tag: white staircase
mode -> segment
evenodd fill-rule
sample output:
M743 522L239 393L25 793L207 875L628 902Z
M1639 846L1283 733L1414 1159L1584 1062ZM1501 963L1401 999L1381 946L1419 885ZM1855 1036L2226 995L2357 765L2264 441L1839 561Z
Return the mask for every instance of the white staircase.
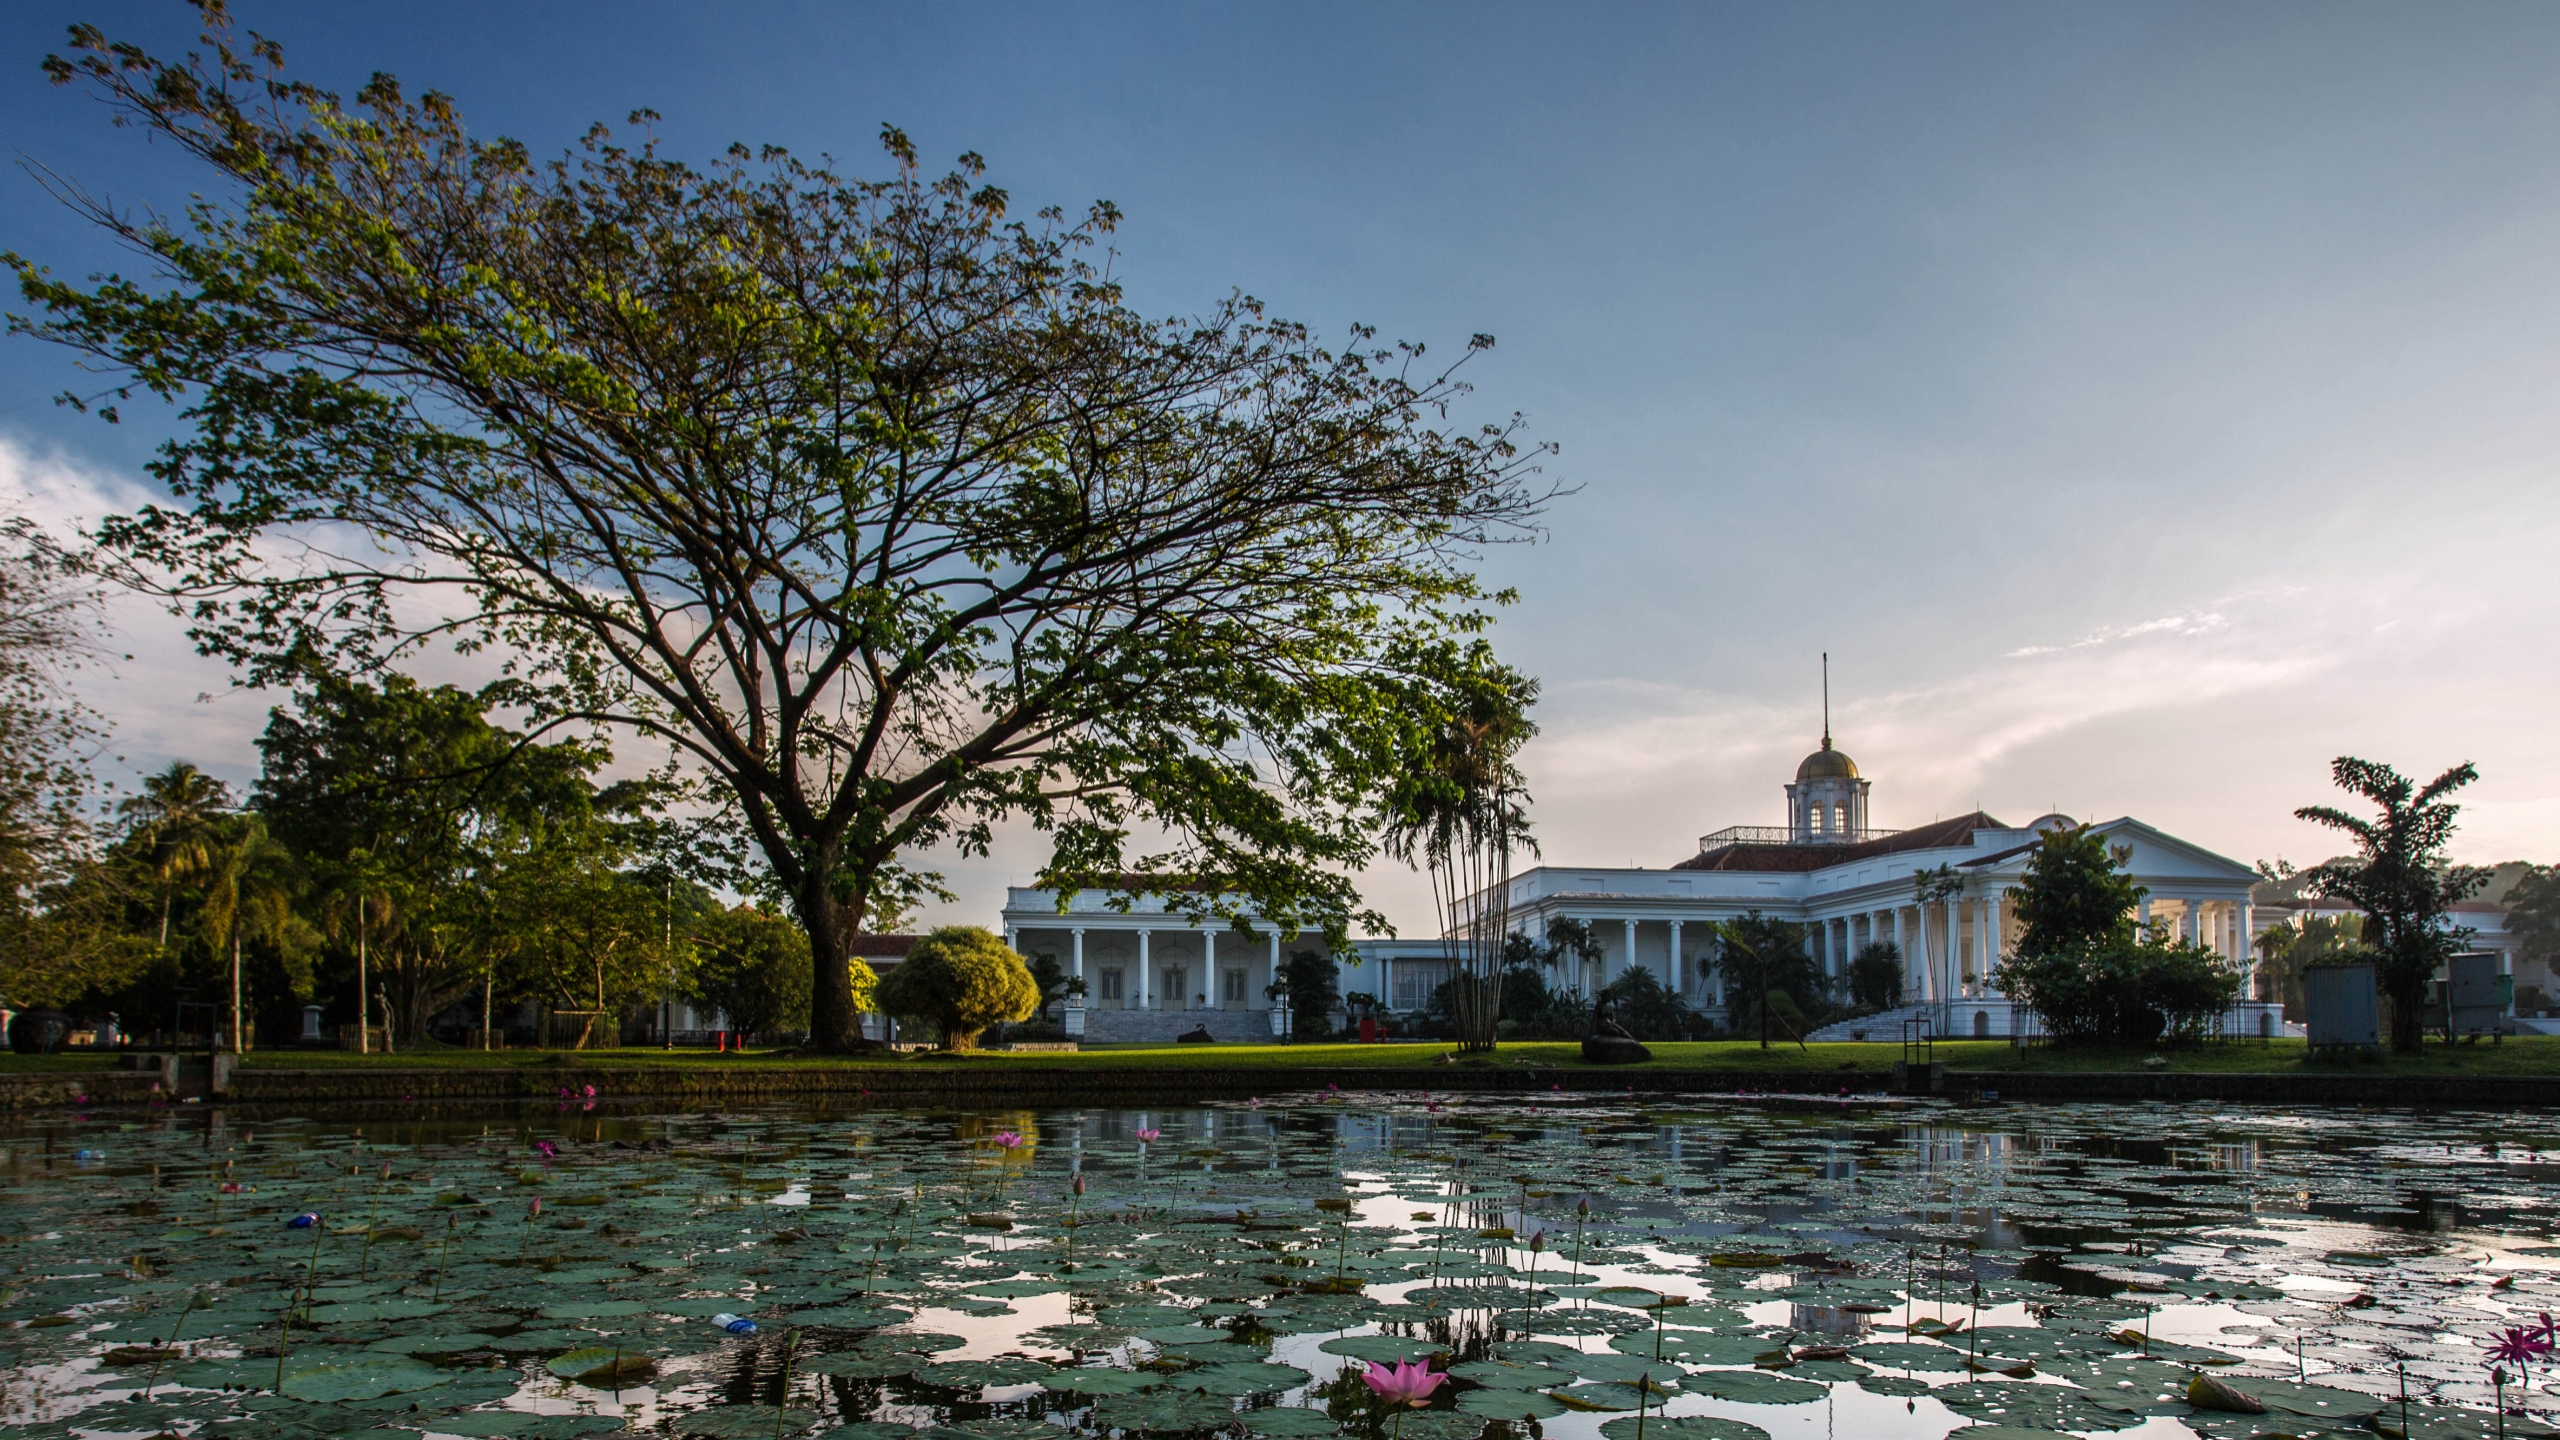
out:
M1937 1006L1908 1005L1895 1009L1819 1027L1805 1037L1809 1042L1836 1042L1901 1043L1904 1037L1904 1022L1926 1017L1943 1024ZM1970 1010L1962 1018L1969 1023Z

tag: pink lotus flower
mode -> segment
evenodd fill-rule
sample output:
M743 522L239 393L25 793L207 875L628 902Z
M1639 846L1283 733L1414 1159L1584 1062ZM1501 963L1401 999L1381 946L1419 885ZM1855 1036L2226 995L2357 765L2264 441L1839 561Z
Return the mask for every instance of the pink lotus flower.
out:
M1024 1137L1015 1131L1007 1130L999 1133L992 1138L995 1144L1008 1151L1018 1148L1024 1143Z
M1135 1132L1135 1137L1141 1144L1151 1144L1161 1137L1161 1129L1153 1128L1144 1128Z
M591 1100L597 1097L597 1091L594 1085L588 1084L583 1087L583 1096L587 1099Z
M530 1202L527 1213L528 1220L536 1218L542 1213L542 1199L538 1195Z
M1086 1179L1080 1171L1072 1179L1071 1186L1073 1193L1079 1197L1087 1193L1087 1184Z
M234 1194L243 1193L245 1187L239 1182L225 1182L220 1187L220 1192L224 1194Z
M1424 1363L1405 1361L1393 1367L1371 1362L1362 1379L1374 1393L1391 1405L1422 1407L1447 1378L1445 1374L1432 1372Z
M2508 1327L2501 1334L2500 1341L2487 1352L2491 1361L2523 1365L2552 1355L2555 1343L2537 1328Z
M552 1141L536 1141L534 1148L544 1159L548 1160L556 1158L557 1150L556 1146Z
M1257 1109L1261 1108L1262 1103L1259 1097L1250 1097L1246 1103L1250 1109Z

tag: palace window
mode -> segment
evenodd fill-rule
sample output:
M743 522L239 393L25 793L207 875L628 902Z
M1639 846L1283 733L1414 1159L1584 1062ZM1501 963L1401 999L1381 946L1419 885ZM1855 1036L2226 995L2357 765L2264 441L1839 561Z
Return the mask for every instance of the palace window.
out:
M1246 972L1240 969L1231 969L1224 972L1224 1000L1229 1003L1242 1003L1245 999Z
M1116 968L1105 968L1100 971L1100 998L1115 1001L1123 999L1123 970Z

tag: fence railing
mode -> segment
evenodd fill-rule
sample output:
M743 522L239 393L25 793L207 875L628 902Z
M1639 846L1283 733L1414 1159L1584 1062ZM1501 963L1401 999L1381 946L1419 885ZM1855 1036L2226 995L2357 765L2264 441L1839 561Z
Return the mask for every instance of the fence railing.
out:
M1818 832L1802 835L1789 826L1734 826L1699 837L1700 853L1737 845L1850 844L1885 838L1903 833L1900 829L1872 828Z

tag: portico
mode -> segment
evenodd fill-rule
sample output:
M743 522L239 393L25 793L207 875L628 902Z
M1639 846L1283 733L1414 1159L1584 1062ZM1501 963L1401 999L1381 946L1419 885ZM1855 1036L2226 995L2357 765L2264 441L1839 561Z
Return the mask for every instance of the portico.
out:
M1065 1005L1066 1028L1072 1036L1095 1032L1097 1015L1130 1017L1099 1024L1113 1038L1153 1038L1160 1025L1133 1025L1138 1015L1182 1015L1196 1018L1175 1024L1176 1030L1204 1026L1214 1033L1252 1031L1266 1037L1278 1032L1279 1005L1267 993L1281 970L1285 945L1297 939L1265 929L1258 937L1246 937L1224 920L1199 920L1172 910L1161 895L1119 900L1103 891L1077 892L1062 910L1053 891L1018 887L1009 889L1003 919L1006 943L1029 959L1048 954L1072 979L1083 981L1081 994L1071 993Z

